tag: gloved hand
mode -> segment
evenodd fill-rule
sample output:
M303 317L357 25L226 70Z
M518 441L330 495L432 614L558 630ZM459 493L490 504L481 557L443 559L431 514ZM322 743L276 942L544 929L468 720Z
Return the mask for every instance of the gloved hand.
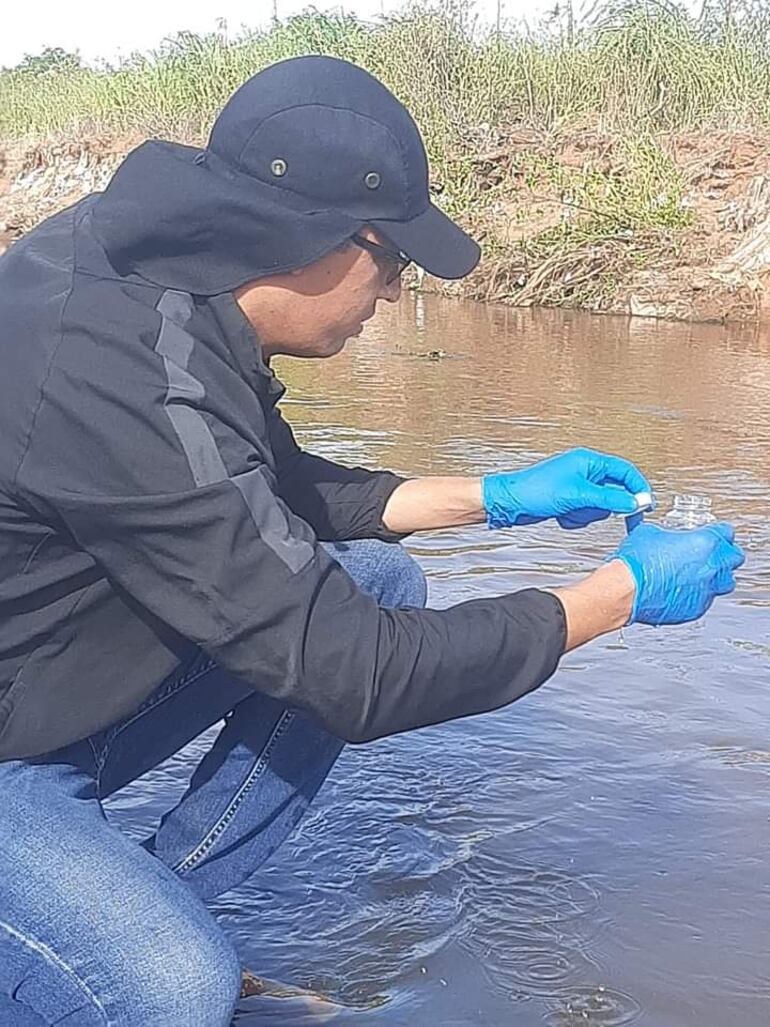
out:
M637 589L630 623L636 622L657 625L681 623L698 619L708 610L716 596L730 593L735 589L734 571L745 562L745 555L739 546L734 544L735 530L730 524L718 523L688 531L670 531L651 524L641 524L630 532L614 555L626 563L636 581Z
M482 479L482 494L488 525L494 528L536 523L554 516L562 528L575 529L608 517L611 513L629 515L636 513L638 506L633 494L643 492L652 493L651 485L633 464L621 458L586 449L580 448L555 456L517 472L488 475Z

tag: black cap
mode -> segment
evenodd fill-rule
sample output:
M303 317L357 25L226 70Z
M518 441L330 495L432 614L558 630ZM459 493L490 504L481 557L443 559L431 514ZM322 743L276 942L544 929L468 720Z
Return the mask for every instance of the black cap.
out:
M306 56L278 62L252 77L230 98L213 127L207 149L236 172L269 187L273 200L277 198L276 188L286 194L288 208L295 210L299 199L308 215L335 212L378 229L398 248L427 271L442 278L459 278L468 274L479 261L479 246L430 201L427 158L419 132L407 109L375 77L349 62L325 56Z

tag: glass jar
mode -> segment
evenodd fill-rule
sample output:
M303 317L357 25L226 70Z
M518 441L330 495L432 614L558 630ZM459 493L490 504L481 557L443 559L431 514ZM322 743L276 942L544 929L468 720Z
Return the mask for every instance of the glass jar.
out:
M711 511L712 503L710 497L684 494L678 494L674 496L672 509L665 515L662 523L664 528L675 530L688 530L700 527L715 522L716 518Z

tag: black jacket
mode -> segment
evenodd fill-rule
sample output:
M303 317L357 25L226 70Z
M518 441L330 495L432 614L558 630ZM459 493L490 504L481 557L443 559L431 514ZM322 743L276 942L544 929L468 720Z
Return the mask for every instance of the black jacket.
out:
M138 261L127 267L120 257L120 219L111 218L109 190L60 213L16 244L0 261L0 760L41 754L85 736L129 714L193 648L199 645L229 671L283 703L309 711L332 733L356 742L503 706L539 685L552 674L564 649L564 611L555 596L535 590L465 603L443 611L385 610L361 592L315 541L390 536L381 523L384 506L401 479L389 473L344 468L300 451L275 405L283 390L259 356L259 344L229 291L209 296L181 289L185 265L169 253L174 288L164 281L155 246L152 278Z

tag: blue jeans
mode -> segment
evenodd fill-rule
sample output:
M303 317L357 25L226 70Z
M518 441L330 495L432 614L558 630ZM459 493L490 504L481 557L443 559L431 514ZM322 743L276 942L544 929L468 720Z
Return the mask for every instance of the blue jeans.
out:
M229 1024L240 989L240 966L234 949L205 906L205 900L239 885L265 861L299 821L344 745L302 714L285 708L224 672L200 651L159 686L134 715L85 740L37 759L0 763L0 1024L5 1027L38 1027L55 1024L70 1027L219 1027ZM141 846L105 819L100 800L176 753L182 746L222 718L226 721L211 748L195 770L181 802L164 816L155 834ZM423 606L426 596L424 575L401 546L366 541L326 546L357 582L384 606Z

